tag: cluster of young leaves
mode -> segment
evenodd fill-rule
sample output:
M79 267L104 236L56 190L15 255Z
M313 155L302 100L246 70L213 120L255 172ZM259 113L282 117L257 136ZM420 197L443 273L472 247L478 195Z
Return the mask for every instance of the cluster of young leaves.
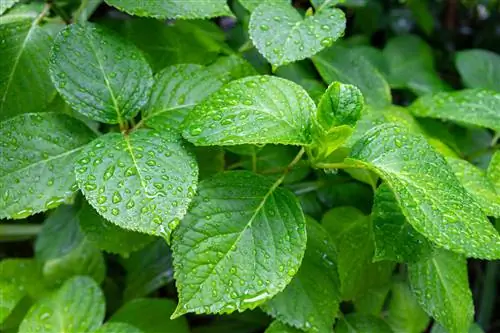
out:
M0 321L2 330L29 332L188 332L185 314L226 314L259 308L275 320L265 332L377 332L423 332L434 318L433 332L460 333L482 331L473 323L474 307L468 279L466 258L500 259L500 236L489 218L500 218L500 152L490 157L487 165L475 165L466 160L469 148L442 128L451 126L488 135L500 132L500 56L480 49L457 53L456 65L466 88L455 92L437 75L432 50L421 38L409 35L392 38L382 50L348 39L340 41L346 26L346 16L336 0L314 1L304 14L287 1L238 1L229 6L225 0L175 1L105 0L108 5L131 15L124 20L99 19L86 21L101 1L83 1L80 7L65 3L75 10L70 23L56 16L61 8L53 4L7 2L0 9L0 52L5 60L0 67L0 218L20 220L45 211L47 216L36 239L34 259L7 259L0 261ZM240 50L250 62L225 43L225 32L207 18L236 15L244 39ZM104 252L118 255L126 274L122 292L107 275ZM406 89L421 97L407 108L392 105L391 89ZM170 299L146 297L175 279L179 304ZM341 302L352 302L355 311L341 312ZM259 325L268 326L269 319L259 319ZM263 69L257 65L265 60L270 66ZM396 265L406 273L394 275Z

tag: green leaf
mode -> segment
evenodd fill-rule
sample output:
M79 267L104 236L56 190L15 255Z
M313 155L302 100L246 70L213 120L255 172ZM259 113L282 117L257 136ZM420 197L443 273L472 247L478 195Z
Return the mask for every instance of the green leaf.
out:
M103 3L103 0L85 0L87 1L82 1L79 8L77 9L73 15L73 20L77 22L84 22L88 20L102 3Z
M449 87L440 79L439 75L435 70L433 53L431 47L418 37L414 35L404 35L393 38L388 42L383 51L386 60L389 66L389 80L393 88L407 88L419 95L423 95L431 93L436 93L445 90L449 90Z
M127 272L125 282L124 299L127 300L146 296L156 290L173 281L173 267L171 251L164 240L160 238L154 242L148 245L141 250L133 253L127 258L121 261Z
M485 172L472 164L464 160L455 158L446 158L447 162L455 174L458 179L469 193L480 206L486 215L496 217L500 217L500 197L496 190L495 185L487 177Z
M500 56L494 52L478 49L471 49L458 52L455 59L455 63L463 83L466 88L479 88L492 90L500 92Z
M79 224L79 220L81 217L82 209L76 206L63 205L53 212L44 222L43 227L35 243L35 257L41 266L44 277L48 284L55 285L61 284L67 279L73 276L82 275L86 275L90 276L98 283L103 282L106 269L104 259L99 250L85 238L80 229Z
M426 257L432 252L432 244L422 235L415 230L407 221L401 210L398 202L388 185L384 184L376 190L372 215L373 230L374 234L375 248L374 260L389 260L397 262L414 262Z
M0 307L0 323L4 322L7 317L9 316L16 306L21 300L25 295L25 291L14 284L0 279L0 300L1 298Z
M82 206L79 218L79 224L82 233L88 241L98 248L107 252L120 254L127 257L129 253L139 250L156 239L155 238L144 234L124 229L102 218L86 201Z
M249 34L252 41L260 53L271 63L274 68L299 60L305 59L314 55L332 44L343 35L346 24L346 19L344 14L341 10L327 6L317 11L314 15L303 17L296 9L289 4L274 1L273 3L262 3L252 12L249 24Z
M440 325L438 323L434 323L432 327L431 333L448 333L448 331ZM472 324L467 332L470 333L485 333L481 327L477 324L475 323L473 324Z
M386 182L393 192L407 221L420 233L439 246L476 258L500 258L500 237L492 225L484 215L481 209L461 185L442 156L434 151L423 136L411 133L407 128L396 125L388 124L375 127L356 143L351 152L350 161L355 165L365 167L379 174Z
M283 4L290 4L290 0L239 0L239 3L245 8L249 11L251 12L256 9L259 5L264 3L269 4L278 4L276 3Z
M358 313L369 314L379 316L382 312L384 308L385 302L391 288L391 282L372 288L368 289L364 294L357 298L353 301L355 309Z
M472 321L474 313L474 307L471 293L468 282L467 265L465 258L451 252L444 250L440 250L435 252L433 257L414 263L408 265L408 273L411 288L422 308L439 323L445 327L448 331L457 333L468 332L468 328Z
M0 218L23 218L33 214L51 209L70 199L77 190L74 176L71 171L79 151L94 137L94 133L82 123L66 115L50 113L42 114L23 114L0 123L0 141L2 162L0 168Z
M368 332L373 333L393 333L393 332L388 324L378 317L370 315L356 313L352 313L347 315L340 320L335 328L335 333L364 333Z
M276 320L271 323L271 325L266 329L265 333L301 333L302 331L289 326L277 320Z
M500 113L497 111L500 107L500 93L496 93L492 91L477 89L469 89L452 92L444 92L419 98L409 108L412 113L417 117L438 118L492 129L500 133Z
M287 80L270 76L252 76L230 82L194 108L185 119L183 136L193 144L202 146L216 145L259 144L274 143L278 144L305 145L311 142L309 130L311 116L315 109L314 103L304 90L296 84Z
M390 105L392 99L389 85L380 71L364 57L354 50L339 46L335 46L327 49L312 58L314 64L324 81L329 84L335 81L341 82L345 84L351 84L359 88L363 95L367 104L377 107L384 107Z
M389 306L389 312L387 321L394 333L420 333L425 331L430 321L430 319L420 306L406 283L398 282L392 286L392 297Z
M327 212L322 219L322 223L331 236L335 243L338 255L338 266L342 295L342 300L352 300L364 294L368 289L385 284L392 273L393 264L388 262L371 263L374 252L373 235L369 216L364 215L360 211L353 207L337 207ZM366 279L367 275L372 278ZM359 244L364 244L360 248Z
M500 194L500 151L496 151L493 155L487 170L487 177L495 186L497 193Z
M138 2L135 0L105 0L108 4L128 13L132 15L158 18L192 19L201 18L208 18L220 16L231 16L232 14L225 0L200 0L193 2L182 0L166 0L160 1Z
M127 120L134 117L139 111L147 103L153 81L151 69L141 52L131 43L123 39L118 35L95 24L88 23L70 25L60 32L56 38L52 49L50 69L50 74L53 82L59 92L70 106L77 111L94 120L110 124L123 123Z
M6 119L22 113L41 112L55 95L55 90L50 80L48 71L50 46L52 42L52 37L46 28L39 26L36 17L36 12L10 16L0 18L0 54L2 54L2 61L0 65L0 120ZM4 5L6 1L2 1L0 6Z
M282 291L298 270L305 250L306 242L305 219L297 200L293 194L286 189L276 188L279 183L246 171L220 173L200 183L198 194L193 201L190 211L173 235L173 251L176 283L180 301L174 317L190 312L203 313L224 313L243 310L256 307Z
M97 139L80 154L75 170L79 186L89 202L103 217L123 228L154 235L162 235L169 239L170 235L185 214L189 203L196 190L198 170L194 156L187 150L178 138L167 133L161 134L151 130L141 129L128 134L109 133Z
M0 15L4 14L7 10L14 6L14 5L20 1L21 0L2 0L4 1L0 2Z
M144 333L144 332L137 328L131 325L124 323L106 323L100 327L95 331L92 333Z
M337 256L334 244L328 233L315 221L309 220L307 224L307 246L302 263L297 273L284 291L278 294L266 303L262 307L268 314L289 325L306 331L321 332L330 332L338 310L340 301L340 283L336 265Z
M77 332L92 332L100 326L104 318L105 312L104 297L98 285L91 279L87 277L75 277L65 282L59 290L50 296L39 301L31 308L21 324L19 332L41 332L46 333Z
M172 300L164 299L145 298L143 299L135 299L125 304L111 317L110 322L115 323L126 323L134 326L144 333L172 332L179 333L188 333L189 331L186 318L178 318L174 320L170 319L170 315L174 312L176 305Z

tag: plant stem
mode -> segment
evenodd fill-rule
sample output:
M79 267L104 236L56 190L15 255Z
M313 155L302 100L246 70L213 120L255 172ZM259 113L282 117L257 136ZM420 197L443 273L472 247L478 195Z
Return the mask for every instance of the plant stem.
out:
M496 279L498 270L500 263L499 261L491 261L486 263L486 271L485 275L483 288L481 296L481 301L479 307L478 322L481 327L486 330L491 322L495 302L496 298Z
M349 165L341 162L339 163L319 163L314 165L314 167L325 169L340 169L353 168L357 168L357 167L353 165Z
M33 23L33 25L37 25L42 21L44 17L48 15L52 6L52 2L50 1L49 1L45 3L41 13L39 15L35 20Z
M253 49L254 46L251 40L247 40L238 50L239 53L243 53L252 49Z
M0 227L0 240L24 239L29 238L35 237L40 231L42 226L33 224L22 224L18 225L14 224L2 224Z
M80 17L83 11L88 5L89 0L82 0L81 4L74 14L73 17L73 21L76 22L80 22Z

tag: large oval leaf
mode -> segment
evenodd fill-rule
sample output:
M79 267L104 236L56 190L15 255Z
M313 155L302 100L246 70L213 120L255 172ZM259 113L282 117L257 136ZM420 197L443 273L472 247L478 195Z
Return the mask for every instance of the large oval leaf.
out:
M480 207L462 186L442 156L434 151L423 136L411 133L407 128L396 125L388 124L375 127L371 130L353 146L350 157L353 163L369 168L378 174L384 179L392 190L401 208L404 215L413 228L433 242L444 248L478 258L500 258L500 237L495 229L485 216Z
M73 196L77 189L74 174L71 172L78 154L88 142L96 136L81 122L63 114L44 113L42 114L24 114L0 123L0 154L2 162L0 166L0 218L21 218L56 207L69 198Z
M75 168L76 176L79 186L91 205L105 218L123 228L155 235L163 235L168 239L171 232L186 213L187 207L196 190L198 170L194 156L187 151L179 139L168 134L162 135L152 130L140 130L127 134L109 133L96 140L82 152Z
M310 121L315 109L314 103L303 88L293 82L276 77L266 76L252 76L230 82L197 106L189 113L184 123L183 136L193 144L203 146L218 145L258 144L276 143L298 145L304 145L310 143Z
M478 49L471 49L458 52L455 60L456 66L465 86L469 88L477 88L488 89L500 92L500 56L494 52Z
M50 71L52 80L57 89L72 108L92 119L111 124L121 123L135 116L143 106L147 103L153 81L152 72L142 53L131 43L123 39L118 35L97 25L88 23L70 25L58 34L52 49Z
M330 6L325 6L320 9L312 16L303 17L296 9L289 4L274 1L274 3L263 3L252 12L249 25L249 31L250 37L258 50L274 67L283 65L310 57L333 44L333 42L343 35L346 23L345 15L341 10Z
M200 183L198 195L193 201L190 211L173 235L173 251L176 283L179 294L179 304L173 316L179 316L187 312L206 313L222 313L253 308L269 299L285 288L299 268L306 246L306 226L304 216L296 198L287 190L276 187L279 183L246 171L221 173Z

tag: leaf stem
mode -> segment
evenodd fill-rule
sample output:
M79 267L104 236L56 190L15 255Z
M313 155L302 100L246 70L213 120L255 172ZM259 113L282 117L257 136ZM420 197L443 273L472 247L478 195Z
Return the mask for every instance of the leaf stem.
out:
M238 50L239 53L243 53L250 50L254 48L254 46L251 40L247 40Z
M48 15L51 9L52 5L52 1L49 1L45 3L43 8L41 12L38 16L33 23L33 26L40 24L44 17Z
M81 15L83 11L88 5L89 0L82 0L81 4L74 14L73 17L73 21L81 23L80 22Z
M13 224L4 224L0 226L0 240L16 240L30 238L35 237L40 231L42 227L41 225L29 224L23 224L19 225Z
M346 164L341 162L339 163L318 163L313 166L315 167L325 169L340 169L353 168L357 168L357 166Z

